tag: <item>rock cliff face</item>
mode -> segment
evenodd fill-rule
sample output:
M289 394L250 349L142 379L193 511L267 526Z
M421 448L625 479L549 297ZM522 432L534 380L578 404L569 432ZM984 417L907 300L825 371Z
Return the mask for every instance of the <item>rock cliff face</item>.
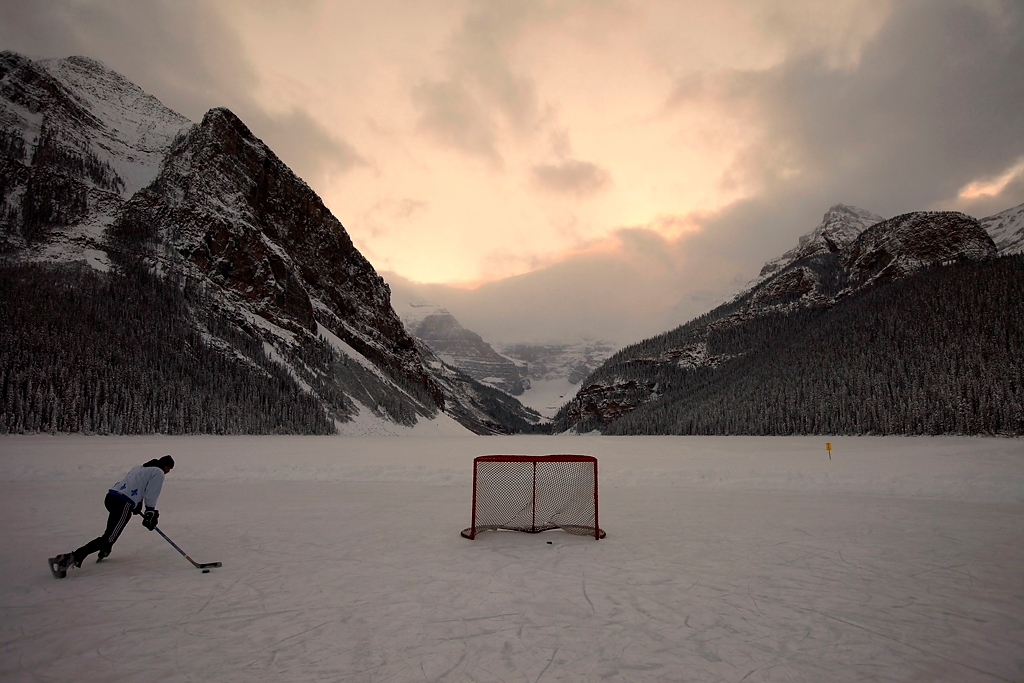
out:
M836 253L849 245L869 227L882 221L882 217L862 209L842 204L838 204L831 207L824 216L822 221L815 229L799 238L798 245L781 256L766 263L760 273L757 281L761 281L776 274L797 260L823 253Z
M996 245L977 220L957 212L915 212L883 221L863 210L837 205L827 213L821 225L800 239L799 246L767 264L758 279L732 301L671 332L644 341L618 352L586 380L577 394L555 418L558 428L590 429L611 424L640 407L657 402L669 393L680 391L672 378L680 372L698 372L704 383L713 383L715 375L774 337L784 338L796 332L786 329L788 316L800 311L834 307L839 301L859 298L875 286L904 279L922 268L945 264L989 261L997 255Z
M34 61L8 51L0 54L0 223L0 247L8 251L32 248L37 256L59 261L81 259L85 249L99 246L105 229L115 217L126 199L153 179L174 137L192 123L98 62L83 57Z
M318 322L375 363L422 386L443 405L440 392L425 370L414 344L391 307L389 287L354 246L345 229L310 188L293 173L227 109L215 109L171 146L158 177L127 203L112 232L121 238L157 242L175 262L179 256L196 274L225 289L260 316L287 330L317 333Z
M843 265L849 270L851 282L856 286L904 277L925 266L964 259L971 260L983 260L995 257L997 249L993 241L977 220L958 212L915 212L901 215L874 225L866 230L842 252Z
M194 125L98 62L84 58L35 61L7 52L0 54L0 196L2 203L0 245L15 265L5 276L31 279L56 292L64 285L89 287L73 324L86 324L89 306L114 319L119 308L142 305L126 283L145 282L148 300L161 303L147 314L158 319L131 374L159 378L173 367L175 385L195 389L192 405L215 402L208 410L225 417L207 421L159 406L142 405L154 392L124 382L112 360L100 382L134 405L130 420L105 403L101 422L84 415L60 425L131 425L132 434L152 430L247 430L280 429L321 433L333 427L354 433L388 433L388 425L407 428L445 412L472 432L497 433L530 429L540 419L513 399L491 396L490 390L444 364L410 336L390 305L390 290L317 195L228 109L213 109ZM278 412L263 419L234 418L231 392L271 391ZM57 386L48 405L4 423L59 428L44 415L76 409L92 389L82 389L64 406ZM181 359L164 364L160 334L174 334L187 347L179 351L205 360L195 372ZM223 373L225 362L238 389L211 392L195 385ZM16 391L32 392L33 376L45 368L2 368L27 383ZM43 329L50 323L35 325L30 308L18 307L26 328ZM70 270L38 271L31 263L69 264ZM95 300L104 291L126 299L111 306ZM94 373L87 358L68 371ZM94 283L73 264L92 265ZM288 407L289 394L300 395L301 409ZM69 380L72 386L95 387L92 375L88 381ZM247 406L263 405L257 397L249 396ZM147 311L131 317L146 323Z
M513 361L498 353L476 333L463 327L453 315L443 308L427 305L412 308L418 315L407 316L405 321L412 335L423 342L443 361L457 368L476 380L515 396L521 395L529 386L529 381L523 377Z

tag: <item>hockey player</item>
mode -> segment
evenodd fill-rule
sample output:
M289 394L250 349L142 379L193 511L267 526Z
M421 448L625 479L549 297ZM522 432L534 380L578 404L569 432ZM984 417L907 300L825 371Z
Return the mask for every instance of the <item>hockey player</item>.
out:
M104 503L109 514L106 528L103 534L71 553L61 554L49 560L49 566L55 578L64 578L70 566L80 568L84 559L93 552L98 552L97 561L101 561L111 553L112 547L133 514L142 514L144 527L152 531L157 527L159 514L155 506L165 477L174 466L174 460L169 454L158 459L154 459L132 469L108 491Z

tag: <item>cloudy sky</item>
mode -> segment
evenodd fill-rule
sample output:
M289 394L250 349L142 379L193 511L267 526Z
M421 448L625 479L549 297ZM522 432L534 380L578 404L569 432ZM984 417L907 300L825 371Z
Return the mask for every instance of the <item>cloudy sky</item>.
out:
M366 256L403 297L426 297L448 306L467 325L495 342L591 335L626 342L679 324L739 290L766 261L789 249L835 202L853 204L885 216L921 209L957 209L981 217L1024 202L1024 11L1020 1L848 0L817 1L497 0L321 0L1 0L0 47L35 57L89 56L101 60L194 121L214 105L230 107L324 198Z

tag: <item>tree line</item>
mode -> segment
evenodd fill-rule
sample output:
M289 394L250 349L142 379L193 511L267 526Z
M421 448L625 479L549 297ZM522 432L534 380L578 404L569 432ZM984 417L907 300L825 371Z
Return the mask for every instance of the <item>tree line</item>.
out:
M702 327L735 311L732 304L712 315L620 353L616 363L594 373L587 382L633 382L632 397L640 407L605 425L592 415L575 426L580 432L597 428L608 434L957 434L1024 435L1024 256L1010 256L987 262L968 262L929 268L908 278L879 285L830 306L761 315L748 320ZM726 358L718 367L683 368L672 362L641 361L705 334L708 353ZM559 418L566 427L564 409Z
M408 426L437 415L436 403L424 387L387 368L370 369L311 334L297 334L293 343L285 344L223 308L201 283L170 275L157 276L138 259L113 253L116 269L102 274L82 264L60 265L0 262L0 433L177 434L329 434L364 408L391 422ZM473 402L487 414L484 429L504 434L543 429L523 418L523 410L514 399L458 373L453 390L472 393ZM448 409L460 415L461 406L454 402ZM284 360L288 367L272 359L271 354Z
M317 399L300 389L282 366L265 359L260 342L253 337L241 357L212 345L192 323L192 312L180 283L160 278L140 267L120 275L102 275L84 266L56 267L34 264L5 264L0 267L0 433L51 432L79 432L99 434L266 434L328 434L335 428Z

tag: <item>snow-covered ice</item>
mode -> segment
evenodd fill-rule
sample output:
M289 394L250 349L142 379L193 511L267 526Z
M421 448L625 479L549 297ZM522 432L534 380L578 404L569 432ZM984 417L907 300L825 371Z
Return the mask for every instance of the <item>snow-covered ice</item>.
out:
M573 384L565 377L558 377L553 379L532 379L530 388L517 398L522 404L533 409L546 418L552 418L556 415L559 408L570 400L580 388L579 384Z
M553 437L19 437L0 438L0 680L177 681L1014 681L1024 680L1024 443L1016 439L937 438ZM537 535L486 532L471 542L458 535L469 523L473 456L491 453L583 453L599 457L602 542L557 531ZM224 567L202 575L158 536L132 522L104 564L92 562L56 582L45 567L46 557L69 551L103 531L105 490L130 467L169 452L178 461L160 497L161 528L199 562L222 560Z

